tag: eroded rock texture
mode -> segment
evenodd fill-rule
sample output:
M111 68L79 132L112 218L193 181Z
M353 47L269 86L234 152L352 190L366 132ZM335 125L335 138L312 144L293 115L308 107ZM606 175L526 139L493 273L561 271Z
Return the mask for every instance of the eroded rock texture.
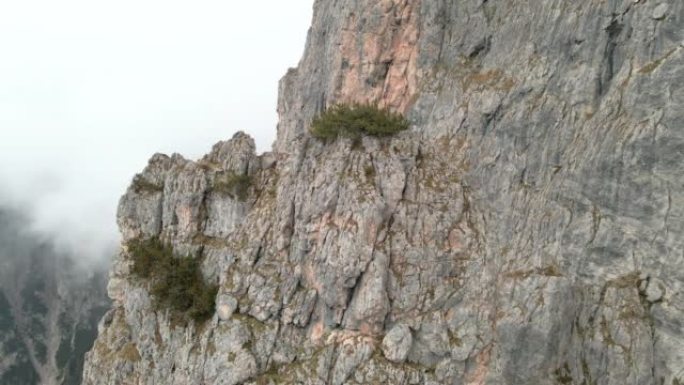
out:
M152 310L146 286L128 275L129 259L125 246L111 273L110 294L116 304L100 325L100 335L85 369L85 384L630 384L684 384L684 86L684 5L681 1L445 0L318 0L304 58L281 82L278 136L272 153L256 156L252 140L242 133L217 146L199 162L156 154L120 202L119 223L125 240L154 235L203 260L206 278L220 282L216 316L204 325L173 325L166 313ZM388 139L364 138L361 144L342 139L326 144L309 137L306 125L317 112L339 101L375 102L407 114L412 129ZM252 181L245 200L212 187L225 172L250 175Z

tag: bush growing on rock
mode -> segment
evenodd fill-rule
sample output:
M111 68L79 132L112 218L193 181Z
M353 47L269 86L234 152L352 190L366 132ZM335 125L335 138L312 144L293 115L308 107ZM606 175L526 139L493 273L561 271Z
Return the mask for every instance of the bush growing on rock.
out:
M157 237L146 240L134 239L128 243L128 251L133 258L132 273L140 278L147 279L151 277L154 268L159 268L161 263L165 263L170 255L174 255L171 247L162 243Z
M311 134L318 139L334 139L340 136L354 138L358 138L364 135L379 136L389 136L409 128L409 123L401 114L392 112L386 109L379 108L375 105L365 104L340 104L331 107L313 119L310 129Z
M171 310L173 319L185 322L192 320L202 322L213 316L215 309L215 299L218 289L218 285L206 283L203 278L199 259L188 256L175 256L172 247L163 243L157 237L149 239L135 239L128 243L128 250L133 262L131 273L139 278L150 281L150 290L155 308Z

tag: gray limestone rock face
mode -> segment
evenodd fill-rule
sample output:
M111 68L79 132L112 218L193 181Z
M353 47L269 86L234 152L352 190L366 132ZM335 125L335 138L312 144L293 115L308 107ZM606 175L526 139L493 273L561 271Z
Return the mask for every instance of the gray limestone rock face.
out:
M656 20L660 20L662 19L666 16L669 9L669 5L666 3L661 3L656 6L653 11L652 18Z
M161 238L181 253L201 258L205 278L219 285L216 316L202 324L176 325L166 312L153 309L146 285L129 274L131 256L124 246L111 271L110 294L115 303L86 362L84 384L332 384L635 384L674 385L684 383L684 106L684 3L623 0L587 1L317 0L305 53L298 67L289 71L280 83L278 137L271 153L256 156L252 140L243 133L217 145L199 162L156 154L120 201L118 222L125 241L141 236ZM388 138L317 140L307 130L312 118L327 107L343 102L371 102L405 114L412 128ZM250 182L240 193L220 186L225 175L239 175Z

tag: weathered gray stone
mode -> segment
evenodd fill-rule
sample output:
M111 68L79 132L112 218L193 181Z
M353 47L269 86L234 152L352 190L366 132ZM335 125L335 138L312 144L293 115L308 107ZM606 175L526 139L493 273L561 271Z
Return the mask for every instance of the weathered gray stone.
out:
M227 294L217 295L216 306L216 311L220 320L225 321L229 320L235 311L238 307L238 302L235 298Z
M342 342L339 347L339 352L334 366L332 369L331 385L341 385L346 382L346 381L359 365L367 361L371 356L373 352L373 347L369 342L362 338L358 339L349 339Z
M384 336L382 343L382 350L385 357L389 360L398 363L402 363L407 359L413 340L411 332L408 326L401 324L395 326Z
M658 280L654 278L655 279L650 279L646 287L645 293L647 301L653 303L661 300L665 294L665 289L663 283Z
M654 8L653 11L652 15L653 19L660 20L664 18L666 16L669 9L669 5L666 3L661 3Z

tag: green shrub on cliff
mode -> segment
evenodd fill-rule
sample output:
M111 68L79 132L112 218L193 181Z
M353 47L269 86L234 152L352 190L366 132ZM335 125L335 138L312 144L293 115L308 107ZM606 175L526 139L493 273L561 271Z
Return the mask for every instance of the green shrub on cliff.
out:
M339 136L355 138L358 138L364 135L379 136L389 136L409 128L409 122L400 114L368 104L340 104L331 107L313 119L310 129L311 134L318 139L334 139Z
M131 272L140 279L150 280L150 290L155 308L172 310L171 316L176 320L186 322L191 319L201 323L212 316L215 310L215 304L214 300L219 286L206 283L201 272L200 260L189 256L175 256L171 246L163 243L157 238L150 239L136 239L128 242L128 250L133 262Z

